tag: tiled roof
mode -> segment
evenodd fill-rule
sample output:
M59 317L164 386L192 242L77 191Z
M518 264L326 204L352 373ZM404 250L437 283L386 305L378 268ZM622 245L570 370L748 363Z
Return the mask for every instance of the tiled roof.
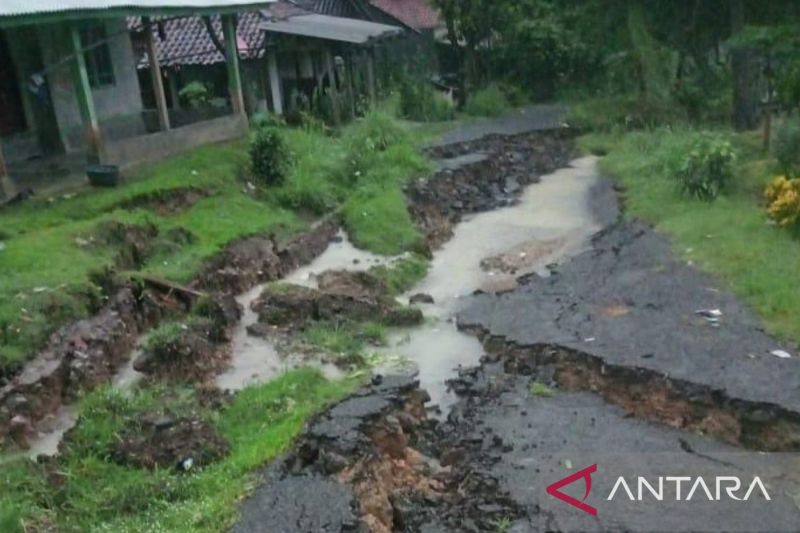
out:
M181 65L208 65L224 62L225 58L215 45L208 33L203 18L196 16L169 18L165 17L152 19L158 23L154 30L156 44L160 65L166 67ZM249 59L261 57L264 51L264 34L259 25L267 20L279 20L307 12L287 2L277 2L267 10L239 13L237 19L237 45L241 59ZM220 43L224 43L220 16L210 16L212 27ZM138 68L144 68L149 64L144 45L137 47L138 57ZM134 31L140 31L142 27L141 17L128 17L128 27Z
M371 4L381 10L389 14L410 27L418 30L435 29L441 25L441 20L438 11L431 6L427 0L370 0Z

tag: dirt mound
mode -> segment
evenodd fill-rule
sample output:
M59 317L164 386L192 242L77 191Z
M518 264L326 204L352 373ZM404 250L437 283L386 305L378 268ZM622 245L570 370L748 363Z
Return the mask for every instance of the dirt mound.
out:
M9 425L15 417L21 416L33 424L49 413L54 413L62 403L75 399L83 391L92 389L102 383L109 383L116 370L126 359L138 335L146 328L161 318L165 313L180 307L177 302L147 291L141 292L137 287L127 286L111 297L108 303L97 315L60 329L51 336L46 347L25 368L0 390L0 442L9 429ZM26 442L18 441L19 446L26 446Z
M235 241L226 246L224 250L207 263L195 282L197 286L205 290L235 293L241 293L258 284L279 279L300 266L309 262L324 251L335 236L339 229L339 221L334 218L328 218L308 231L283 243L278 242L273 236L254 236Z
M382 281L367 272L327 271L319 275L319 288L315 289L291 284L277 284L267 287L250 307L259 314L259 322L298 330L311 320L320 320L337 322L378 320L390 325L412 325L422 321L422 312L415 308L399 306L389 295L389 289Z
M183 470L206 466L228 454L230 447L226 440L221 437L213 426L195 416L174 417L157 413L143 416L129 422L121 433L111 452L112 458L120 464L152 469L157 468L175 468Z

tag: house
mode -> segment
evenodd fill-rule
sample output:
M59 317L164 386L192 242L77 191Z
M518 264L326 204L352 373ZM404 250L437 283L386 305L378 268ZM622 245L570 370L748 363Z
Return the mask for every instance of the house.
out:
M201 143L222 140L242 135L247 128L237 47L236 12L263 9L275 0L72 0L66 3L55 0L40 0L36 2L0 2L0 172L0 199L10 194L9 174L17 181L32 186L62 171L67 173L88 163L111 163L125 167L182 150ZM148 52L154 49L152 17L212 16L218 17L222 39L226 45L227 114L176 128L171 123L161 76L151 76L152 87L141 88L128 17L140 17L142 25L141 36ZM154 94L156 128L147 128L143 92ZM155 54L148 54L155 59L147 64L152 72L161 72Z
M269 110L278 114L309 106L321 97L330 97L332 120L338 120L360 98L373 98L375 91L375 60L380 61L379 47L403 34L403 28L364 20L315 13L303 8L296 2L280 0L258 10L239 13L236 20L237 50L240 61L244 106L249 114ZM196 114L210 116L224 111L219 102L225 92L226 62L221 17L210 16L152 18L155 53L161 71L169 115L173 123L183 124L196 120ZM132 16L128 21L136 53L141 87L152 87L146 41L141 36L141 19ZM208 100L200 109L181 98L188 86L208 94ZM152 108L153 92L145 90L143 97L146 107ZM146 119L151 128L154 121L151 113Z

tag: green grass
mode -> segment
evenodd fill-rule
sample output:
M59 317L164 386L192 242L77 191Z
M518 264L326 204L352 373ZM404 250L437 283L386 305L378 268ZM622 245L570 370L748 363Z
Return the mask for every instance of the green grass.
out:
M23 459L3 465L0 475L0 529L5 532L25 531L57 525L59 531L100 531L129 532L150 531L189 532L227 530L235 519L237 503L254 483L253 471L286 450L311 414L352 390L353 382L328 382L316 371L306 369L291 372L268 384L249 388L238 394L231 405L218 412L205 411L197 403L191 390L141 390L130 396L107 389L94 392L81 403L81 419L69 447L53 468ZM198 411L214 424L231 445L231 454L224 459L203 469L181 474L171 470L148 470L116 464L107 459L107 452L127 418L137 413L163 409L166 404L172 412Z
M392 254L417 248L423 240L407 213L402 186L407 180L427 173L431 168L417 147L428 137L379 110L345 127L338 137L315 128L282 129L293 162L283 185L250 193L241 178L247 166L245 140L203 147L143 169L122 187L109 190L85 190L72 197L36 200L0 212L5 250L0 251L0 371L25 362L57 327L91 314L101 302L97 287L89 282L92 273L114 265L114 246L79 246L79 241L94 236L99 226L112 220L128 224L151 224L158 228L160 236L178 228L190 231L194 238L188 244L159 246L138 271L182 282L191 281L206 260L234 239L247 235L272 232L281 237L303 230L309 212L317 216L342 205L345 224L356 244L377 253ZM183 211L163 217L146 206L133 206L139 198L190 186L205 191L207 196Z
M343 223L353 243L360 247L379 254L392 255L419 248L423 242L423 237L411 219L407 209L405 195L399 187L395 186L373 187L357 192L344 205L342 211Z
M511 106L505 94L498 85L492 84L480 90L469 96L464 109L465 113L472 116L497 116L509 110Z
M302 333L305 341L324 350L340 356L358 359L362 357L365 344L376 345L383 345L386 341L386 333L385 326L377 322L366 322L362 323L348 322L337 323L321 322L315 322Z
M553 389L542 383L536 381L532 381L529 385L529 392L532 396L541 397L551 397L554 393Z
M413 254L398 259L389 265L383 265L371 268L370 273L383 281L389 289L391 295L396 296L410 289L425 277L429 269L430 263L426 258L418 254Z
M617 179L624 189L625 205L628 216L640 217L650 221L660 230L671 236L677 253L700 268L715 274L733 291L751 305L762 318L769 332L800 342L800 284L793 282L800 267L800 243L787 232L768 224L761 194L765 185L773 175L773 162L759 151L757 134L732 135L732 140L740 154L733 183L725 194L712 203L696 201L681 196L669 174L670 163L685 153L691 132L684 129L661 129L614 136L593 136L583 141L582 146L604 144L610 153L599 163L605 173Z
M6 247L0 254L0 368L12 366L26 360L44 341L50 332L61 325L88 315L99 301L94 296L97 290L89 281L91 273L113 265L114 247L80 246L80 239L90 238L103 223L113 220L128 224L154 224L162 235L174 228L187 228L195 237L192 242L177 246L165 246L141 268L144 272L164 276L179 281L187 281L195 275L203 261L223 248L226 243L240 236L269 231L284 235L300 230L305 226L294 213L274 203L258 200L242 192L243 186L237 177L241 167L244 144L240 141L199 148L142 170L122 187L108 190L85 190L72 197L53 200L37 199L0 212ZM205 190L209 195L186 210L172 216L162 216L144 207L119 208L142 196L189 186Z

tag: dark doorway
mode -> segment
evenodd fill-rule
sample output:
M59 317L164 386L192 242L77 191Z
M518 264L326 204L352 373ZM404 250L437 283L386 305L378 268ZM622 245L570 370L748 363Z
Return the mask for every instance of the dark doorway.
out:
M0 135L9 135L25 131L27 127L20 91L20 87L7 43L5 31L0 30Z

